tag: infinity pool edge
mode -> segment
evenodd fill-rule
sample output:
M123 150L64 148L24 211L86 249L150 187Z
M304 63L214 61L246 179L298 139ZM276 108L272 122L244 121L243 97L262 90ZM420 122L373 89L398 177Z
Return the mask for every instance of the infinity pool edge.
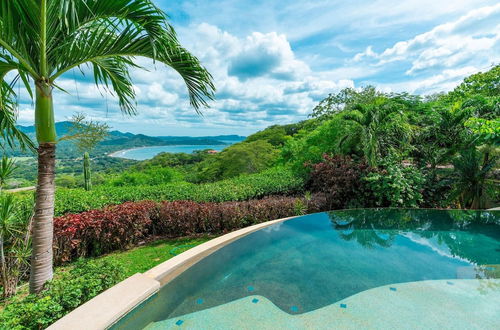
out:
M263 228L298 217L293 216L269 221L243 228L213 239L190 249L162 263L143 273L137 273L105 291L69 313L46 329L53 330L63 330L67 329L76 330L94 330L107 329L140 304L156 293L165 285L194 264L209 255L228 244L240 238Z

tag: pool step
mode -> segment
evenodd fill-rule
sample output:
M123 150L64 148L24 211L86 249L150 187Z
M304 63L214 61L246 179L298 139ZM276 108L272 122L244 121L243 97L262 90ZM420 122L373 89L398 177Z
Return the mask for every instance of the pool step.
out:
M150 324L146 329L150 330L159 329L328 329L336 328L347 329L438 329L448 328L459 329L496 329L500 321L500 280L451 279L445 280L422 281L388 285L364 291L331 305L307 313L292 315L284 312L263 296L250 296L219 306L174 318Z

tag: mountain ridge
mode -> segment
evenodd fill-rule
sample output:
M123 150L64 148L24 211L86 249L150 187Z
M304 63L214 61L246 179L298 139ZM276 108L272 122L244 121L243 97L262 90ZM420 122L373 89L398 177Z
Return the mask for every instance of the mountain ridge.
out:
M141 147L175 145L222 145L229 144L225 141L235 142L244 140L246 137L235 135L201 136L202 137L180 136L150 136L143 134L136 134L128 132L122 132L118 130L112 130L105 139L98 144L90 153L94 156L103 156L120 150ZM81 156L76 147L74 141L68 140L64 140L58 143L57 154L58 158L76 158ZM67 135L72 124L68 120L55 123L57 135L60 137ZM34 126L29 126L17 125L19 129L35 140L36 131ZM31 155L30 152L25 152L17 149L8 153L14 156L26 156Z

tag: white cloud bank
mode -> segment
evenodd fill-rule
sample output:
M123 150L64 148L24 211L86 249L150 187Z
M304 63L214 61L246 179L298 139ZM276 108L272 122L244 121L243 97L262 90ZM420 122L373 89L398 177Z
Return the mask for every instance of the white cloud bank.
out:
M195 23L179 30L182 43L195 54L213 75L217 89L217 98L200 118L190 106L183 81L173 70L143 59L136 60L150 71L132 69L132 75L137 93L139 116L130 118L120 115L115 97L97 90L90 76L75 83L71 74L59 82L71 95L55 91L57 120L65 120L77 111L87 112L93 119L105 121L116 128L153 135L202 135L228 133L247 134L272 124L295 122L304 118L322 98L345 87L355 87L370 83L385 91L407 91L417 93L430 93L452 89L464 77L481 70L487 70L491 64L500 62L500 4L475 9L444 24L436 24L427 31L403 40L391 42L383 49L367 40L358 40L366 50L357 54L353 51L342 60L331 66L312 69L314 59L325 64L331 53L312 52L300 57L290 41L290 35L295 39L303 37L298 29L301 25L308 36L317 29L297 20L290 27L290 34L267 29L261 30L270 32L253 32L237 35L207 23ZM31 124L33 116L31 101L25 100L22 104L19 118L21 124ZM374 19L359 27L378 29L388 25L372 12ZM405 3L391 8L394 13L406 12L409 3ZM365 15L373 6L365 6L352 15ZM401 18L401 22L390 21L399 28L405 16L393 14ZM322 10L319 2L308 10ZM454 5L453 13L460 7ZM471 1L464 1L468 7ZM416 6L416 1L409 2Z

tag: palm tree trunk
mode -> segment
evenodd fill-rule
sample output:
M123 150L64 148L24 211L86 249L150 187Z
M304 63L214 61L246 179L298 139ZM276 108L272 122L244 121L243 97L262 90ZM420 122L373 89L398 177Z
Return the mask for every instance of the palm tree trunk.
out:
M53 278L53 253L52 249L53 241L53 222L54 208L55 186L54 182L55 176L55 165L56 137L52 95L52 87L46 82L41 81L36 83L36 96L35 119L37 138L39 143L38 152L38 182L36 192L35 212L32 230L33 239L32 250L30 278L30 293L39 293L43 288L45 283Z
M35 215L33 225L33 242L31 262L30 283L30 292L37 293L43 289L45 282L52 279L53 272L52 268L53 258L52 244L53 240L53 226L54 204L55 187L54 183L55 171L55 152L56 148L54 143L44 143L39 145L38 152L38 183L36 191L36 196Z

